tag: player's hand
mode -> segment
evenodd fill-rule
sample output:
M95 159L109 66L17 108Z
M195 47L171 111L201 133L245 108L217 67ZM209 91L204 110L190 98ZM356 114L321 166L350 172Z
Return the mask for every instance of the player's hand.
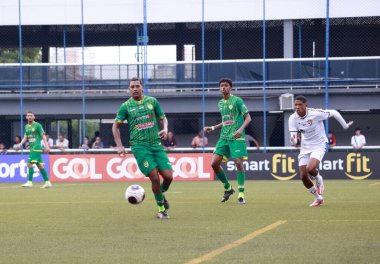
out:
M167 138L167 132L169 132L165 129L162 130L158 132L160 133L158 133L160 137L162 140L166 140Z
M233 137L236 139L241 137L242 136L242 132L241 129L239 129L234 133Z
M291 136L290 141L290 142L292 146L296 146L297 144L297 137L298 136L295 135Z
M354 122L355 121L350 121L346 124L348 125L347 128L348 129Z
M125 157L126 153L125 149L122 145L121 147L116 147L118 155L121 157Z
M204 132L209 133L213 130L212 127L204 127Z

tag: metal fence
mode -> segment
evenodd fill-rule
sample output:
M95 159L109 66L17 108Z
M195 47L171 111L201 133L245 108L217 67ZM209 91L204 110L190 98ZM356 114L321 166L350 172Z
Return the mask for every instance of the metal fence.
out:
M74 25L25 25L21 19L23 14L28 15L32 9L21 8L13 15L20 18L18 26L0 26L0 88L0 93L19 95L19 118L4 116L0 118L0 140L10 147L13 137L23 134L24 116L24 95L28 93L80 94L82 98L82 111L74 118L46 113L39 116L48 132L56 137L62 133L69 137L73 148L80 145L83 137L101 129L103 120L89 117L85 107L89 92L119 91L125 89L130 78L137 76L143 79L147 93L171 92L176 93L182 92L199 93L199 100L203 100L218 89L217 82L222 77L227 76L233 79L236 89L245 95L260 96L262 111L251 115L258 115L260 140L265 150L275 136L282 138L284 131L278 128L284 121L278 125L276 119L281 119L281 115L271 115L267 110L267 102L269 94L290 91L301 93L309 88L317 93L325 95L324 102L316 107L329 108L331 94L338 90L342 92L369 92L378 96L380 73L380 36L378 32L380 25L380 16L336 17L334 13L337 8L344 8L345 0L334 1L334 8L330 9L330 1L315 1L310 8L324 10L326 18L309 18L285 20L270 19L276 10L271 9L271 1L263 0L252 12L262 13L262 20L210 21L212 10L208 10L205 1L194 1L194 5L199 5L199 16L202 22L185 22L151 23L149 18L157 16L155 9L147 10L147 0L135 2L141 8L141 22L132 24L95 24L86 22L86 2L82 1L76 12L81 12L81 21ZM195 129L188 127L191 131L199 129L206 123L206 114L202 107L199 123Z

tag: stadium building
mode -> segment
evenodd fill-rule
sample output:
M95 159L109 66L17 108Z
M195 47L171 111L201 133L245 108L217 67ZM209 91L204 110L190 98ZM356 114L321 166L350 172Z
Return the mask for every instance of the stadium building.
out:
M191 138L203 127L203 112L205 116L205 124L216 124L220 119L216 103L221 97L217 87L217 80L228 75L236 83L234 93L243 97L254 121L247 131L261 142L266 141L266 146L288 146L287 120L292 111L293 95L302 94L308 97L310 107L326 108L326 76L328 76L328 107L341 111L346 120L355 120L355 126L361 127L369 145L379 145L380 120L380 5L378 1L333 1L330 6L329 19L326 19L326 5L312 1L267 1L264 24L262 1L207 1L202 14L202 4L194 5L191 0L182 1L148 2L145 9L142 1L101 1L89 1L81 8L80 2L63 2L47 5L45 1L39 0L32 3L22 3L20 10L17 3L0 3L2 14L0 21L0 50L5 51L18 51L21 44L25 58L31 50L38 50L37 59L31 63L23 63L21 80L18 58L6 60L2 51L0 59L7 64L0 65L0 138L9 147L13 138L20 133L20 109L34 111L48 133L54 138L63 133L67 135L73 149L80 145L81 121L84 115L88 123L87 134L91 138L94 131L99 130L107 146L112 145L111 126L118 106L128 98L127 87L129 78L138 76L144 79L145 93L158 98L169 119L169 129L173 131L180 147L190 147ZM341 130L338 123L334 121L328 125L338 139L338 145L349 145L352 134ZM111 57L111 50L117 54L113 61L105 63L97 63L96 56ZM326 47L328 47L329 70L326 75ZM152 53L153 48L155 53L163 53L163 62ZM214 145L217 135L210 135L210 146ZM264 57L266 67L264 79L263 62ZM328 43L326 44L326 29L328 29Z

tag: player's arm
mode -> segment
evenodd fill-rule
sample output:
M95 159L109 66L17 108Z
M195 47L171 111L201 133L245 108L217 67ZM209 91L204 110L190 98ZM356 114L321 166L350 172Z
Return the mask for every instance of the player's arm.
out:
M18 148L21 149L22 149L24 144L28 139L26 135L24 135L24 137L20 143L18 144Z
M223 125L223 123L220 123L214 126L208 126L204 127L204 131L207 133L211 133L210 132L215 130L217 129L221 129Z
M42 137L45 147L44 151L48 153L50 151L50 147L46 138L45 134L42 134Z
M353 121L350 121L347 123L338 111L334 110L325 110L328 111L330 115L328 116L330 117L334 117L341 125L344 129L348 129L353 123Z
M114 139L116 146L117 152L121 157L125 156L126 152L124 146L122 145L120 131L120 127L127 118L128 116L128 112L126 107L123 103L120 107L112 127L112 131Z
M247 126L248 126L251 121L251 118L249 113L246 113L244 116L244 121L242 125L234 134L234 138L236 139L241 137L243 132Z
M162 130L159 131L159 135L162 140L166 140L168 131L168 121L166 117L167 116L164 116L159 119L160 121L160 125L161 123Z
M295 147L299 145L300 141L298 137L298 129L296 123L296 121L293 115L292 114L289 118L288 123L290 135L290 144Z

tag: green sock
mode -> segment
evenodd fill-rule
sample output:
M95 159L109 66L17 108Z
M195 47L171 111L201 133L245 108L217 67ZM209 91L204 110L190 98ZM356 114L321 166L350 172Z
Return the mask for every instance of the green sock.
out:
M161 191L160 193L156 194L154 194L156 202L156 203L159 207L160 212L161 211L164 211L165 210L163 204L164 206L164 197Z
M41 174L45 182L48 181L49 181L49 179L46 171L43 167L42 169L40 169Z
M33 167L29 167L28 170L28 181L33 181L34 168Z
M244 189L245 179L245 171L240 171L237 173L237 177L238 187L239 192L244 193L245 187Z
M224 183L224 188L227 190L229 190L231 186L231 185L228 180L224 171L225 170L221 170L218 174L217 172L216 175L221 182Z
M164 186L161 182L160 189L162 193L166 192L169 188L169 186Z

